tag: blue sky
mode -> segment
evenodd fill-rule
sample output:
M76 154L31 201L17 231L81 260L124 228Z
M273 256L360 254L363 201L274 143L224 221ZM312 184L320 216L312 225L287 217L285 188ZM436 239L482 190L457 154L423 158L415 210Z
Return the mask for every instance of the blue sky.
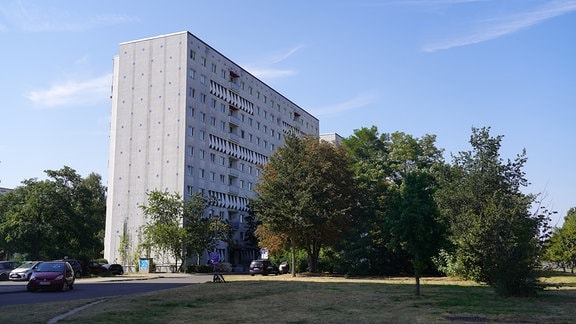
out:
M0 186L12 188L29 178L44 179L44 170L70 166L84 176L93 171L102 175L106 185L112 60L121 42L188 30L320 119L321 132L336 132L345 137L362 127L377 126L381 133L400 131L419 137L425 134L437 134L437 146L445 149L448 162L451 154L470 149L468 142L472 127L492 127L492 135L503 135L502 158L513 158L525 148L527 152L526 176L532 184L526 192L543 193L544 205L559 212L553 223L563 218L569 208L576 206L576 173L572 167L576 152L573 140L576 102L576 0L465 0L235 1L151 1L3 0L0 4L0 40L2 51L0 86L2 97L0 124Z

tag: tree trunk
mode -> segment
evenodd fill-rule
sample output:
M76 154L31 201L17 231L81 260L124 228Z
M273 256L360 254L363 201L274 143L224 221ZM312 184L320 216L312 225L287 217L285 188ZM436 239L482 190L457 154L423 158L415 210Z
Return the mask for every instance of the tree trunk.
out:
M291 251L291 267L290 272L291 270L292 277L296 277L296 250L293 244L292 243L290 247Z

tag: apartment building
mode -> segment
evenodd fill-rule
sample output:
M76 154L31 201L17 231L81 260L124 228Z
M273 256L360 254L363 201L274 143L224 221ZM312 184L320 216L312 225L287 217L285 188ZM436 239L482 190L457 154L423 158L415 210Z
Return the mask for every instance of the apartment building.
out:
M118 56L114 56L108 190L104 257L111 263L130 264L136 255L136 250L141 238L141 228L146 222L140 206L147 203L147 191L158 190L178 193L185 199L195 192L200 192L206 197L214 198L214 203L206 212L207 217L217 215L229 220L235 230L232 247L220 242L217 250L222 260L239 266L247 264L259 251L244 247L245 219L248 214L247 199L253 195L253 189L259 175L259 165L265 164L271 153L283 144L285 133L319 135L319 120L188 31L121 43ZM170 263L165 257L152 255L157 263Z

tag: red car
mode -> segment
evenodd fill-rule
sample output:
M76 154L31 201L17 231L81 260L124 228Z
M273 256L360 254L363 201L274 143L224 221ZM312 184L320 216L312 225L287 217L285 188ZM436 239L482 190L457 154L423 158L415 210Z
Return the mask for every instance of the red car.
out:
M43 262L32 268L34 271L29 280L27 286L27 291L35 291L40 289L45 290L55 290L66 291L73 288L75 279L73 267L68 262L58 261L52 261L50 262Z

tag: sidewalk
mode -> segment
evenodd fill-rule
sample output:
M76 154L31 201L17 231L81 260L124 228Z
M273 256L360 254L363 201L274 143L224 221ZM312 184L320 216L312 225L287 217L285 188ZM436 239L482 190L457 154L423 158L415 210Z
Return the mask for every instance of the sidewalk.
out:
M152 273L146 274L130 273L130 274L115 276L105 277L101 277L81 278L76 280L76 284L79 283L106 282L123 281L146 280L172 276L179 274L165 273ZM17 293L22 292L26 292L26 281L0 281L0 294ZM179 275L185 275L180 273Z

